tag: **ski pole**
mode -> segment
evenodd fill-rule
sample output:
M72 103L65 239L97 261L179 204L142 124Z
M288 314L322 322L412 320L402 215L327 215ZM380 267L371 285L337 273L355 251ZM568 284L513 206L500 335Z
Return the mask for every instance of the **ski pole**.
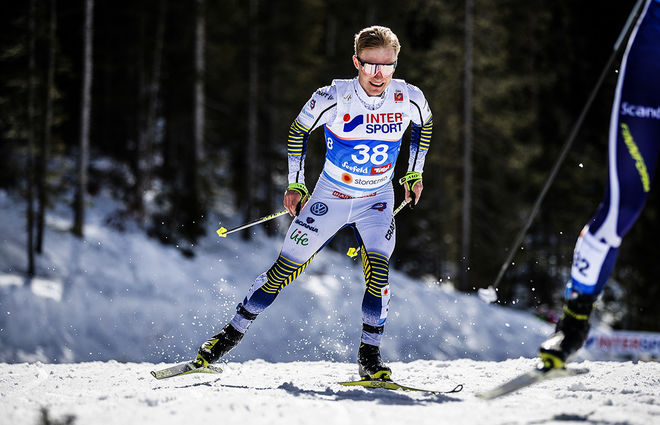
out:
M225 237L229 234L267 221L288 213L287 209L274 213L263 217L243 225L228 230L224 227L222 227L215 232L221 237Z
M410 201L406 200L403 200L400 205L395 209L393 213L393 217L397 215ZM414 193L413 196L414 198Z
M570 134L563 147L559 157L556 162L523 227L519 232L512 246L506 259L502 265L496 278L492 285L487 288L478 288L478 295L484 302L491 303L497 301L497 295L496 290L504 274L512 260L525 235L536 215L544 198L546 193L553 182L583 122L585 117L593 102L613 62L628 31L644 0L638 0L630 14L617 40L614 45L610 57L577 120L572 129Z
M346 254L348 256L352 258L356 257L358 252L360 248L358 247L352 247L350 248L349 248ZM406 200L405 200L401 202L401 204L394 210L393 215L393 217L397 215L397 213L401 211L410 201Z

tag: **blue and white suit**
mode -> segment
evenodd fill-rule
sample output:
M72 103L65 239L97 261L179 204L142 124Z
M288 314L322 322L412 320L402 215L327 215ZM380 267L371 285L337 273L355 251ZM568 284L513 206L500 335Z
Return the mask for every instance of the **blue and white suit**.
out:
M567 295L574 291L582 294L599 295L612 272L621 240L637 219L648 197L657 165L660 148L660 0L646 0L629 40L622 60L610 119L608 161L608 185L604 200L591 220L583 230L576 245L571 272L571 279L567 286Z
M387 317L390 297L389 275L389 260L395 246L395 223L393 217L394 194L391 181L405 130L412 124L408 171L422 172L431 137L432 125L432 114L424 95L418 88L399 79L393 79L380 97L369 97L356 79L334 80L331 85L318 89L304 106L290 127L288 141L288 183L304 183L304 162L310 132L323 126L326 152L323 170L311 197L289 227L279 257L273 266L256 279L232 321L234 327L244 333L254 318L273 302L280 291L300 274L316 255L342 227L353 226L360 241L366 285L362 306L363 324L362 342L378 346L381 340L382 329Z

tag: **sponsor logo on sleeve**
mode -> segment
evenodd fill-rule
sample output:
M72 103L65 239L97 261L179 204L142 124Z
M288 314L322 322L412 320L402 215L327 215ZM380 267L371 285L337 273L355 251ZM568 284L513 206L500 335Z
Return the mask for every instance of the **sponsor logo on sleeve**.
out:
M305 107L302 111L302 114L307 117L311 119L315 119L315 116L309 112L308 112L306 108Z
M325 97L329 100L333 100L333 96L329 93L325 91L321 90L317 90L315 94L321 97Z

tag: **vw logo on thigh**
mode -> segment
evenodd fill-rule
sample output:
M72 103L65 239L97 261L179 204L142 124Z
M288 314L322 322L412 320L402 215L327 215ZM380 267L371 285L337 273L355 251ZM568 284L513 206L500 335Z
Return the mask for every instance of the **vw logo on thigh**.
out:
M321 216L326 214L328 210L328 208L326 204L322 202L317 202L312 205L310 209L311 213L317 216Z

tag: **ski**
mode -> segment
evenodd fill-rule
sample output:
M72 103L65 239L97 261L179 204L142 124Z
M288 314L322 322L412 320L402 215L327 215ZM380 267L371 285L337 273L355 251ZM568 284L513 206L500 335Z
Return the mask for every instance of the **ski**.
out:
M532 385L539 382L556 378L580 375L587 373L590 369L582 368L570 368L572 369L563 368L559 369L555 368L546 369L542 368L537 368L520 375L488 391L477 394L477 397L488 400L496 398L505 395Z
M339 382L338 384L345 386L359 386L369 388L378 388L392 390L398 390L438 394L447 394L460 392L463 388L463 384L458 384L453 390L445 391L416 388L403 385L390 380L361 380L359 381L351 381Z
M169 378L182 375L196 373L200 373L217 374L222 373L222 368L213 365L209 365L205 367L199 367L195 362L185 362L164 369L156 370L150 372L153 377L160 380L161 379Z

